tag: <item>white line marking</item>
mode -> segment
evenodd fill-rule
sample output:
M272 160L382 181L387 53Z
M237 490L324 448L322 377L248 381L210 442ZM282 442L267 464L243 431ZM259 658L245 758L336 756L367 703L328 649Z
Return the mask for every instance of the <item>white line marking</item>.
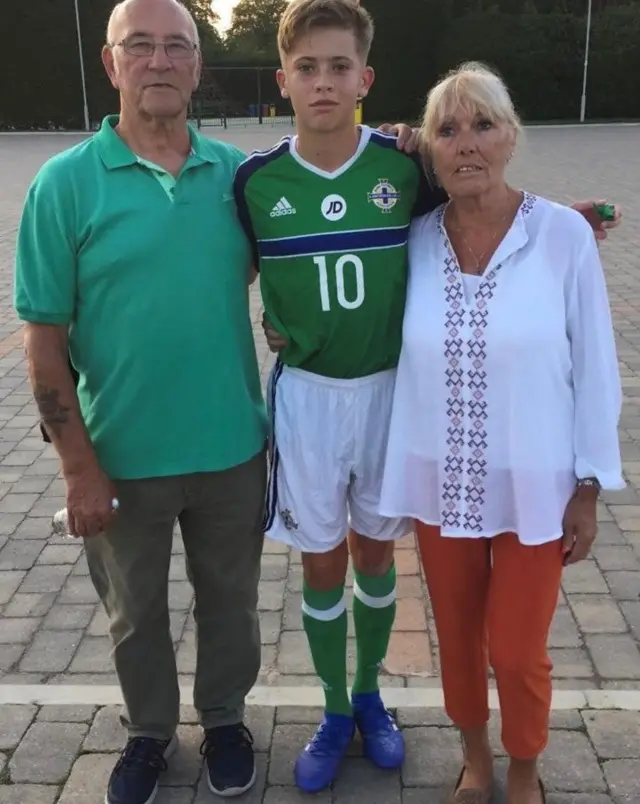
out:
M122 697L119 687L106 685L0 685L0 704L73 705L121 705ZM640 690L556 690L553 695L552 710L559 711L593 709L615 709L625 711L640 711ZM323 690L319 687L255 686L247 698L248 706L276 706L322 707L324 700ZM392 708L441 708L443 704L442 688L383 688L382 695L386 705ZM191 704L193 699L193 687L181 686L181 699L183 704ZM492 709L499 709L496 691L490 689L490 705Z

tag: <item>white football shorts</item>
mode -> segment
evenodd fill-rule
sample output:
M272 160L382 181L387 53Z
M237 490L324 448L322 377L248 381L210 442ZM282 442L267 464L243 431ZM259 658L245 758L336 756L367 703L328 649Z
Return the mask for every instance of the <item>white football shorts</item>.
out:
M264 530L267 537L309 553L325 553L337 547L346 537L349 528L374 540L387 541L400 539L414 528L411 520L382 517L378 512L396 371L390 370L362 378L346 380L329 378L285 366L278 361L270 376L267 395L271 423L270 454L270 475L265 514Z

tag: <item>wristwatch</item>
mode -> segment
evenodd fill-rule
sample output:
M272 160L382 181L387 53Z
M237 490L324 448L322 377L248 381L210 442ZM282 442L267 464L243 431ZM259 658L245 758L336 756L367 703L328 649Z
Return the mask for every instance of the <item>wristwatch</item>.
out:
M584 487L591 487L595 488L598 493L601 491L601 485L597 478L593 477L586 478L579 478L576 483L577 488Z

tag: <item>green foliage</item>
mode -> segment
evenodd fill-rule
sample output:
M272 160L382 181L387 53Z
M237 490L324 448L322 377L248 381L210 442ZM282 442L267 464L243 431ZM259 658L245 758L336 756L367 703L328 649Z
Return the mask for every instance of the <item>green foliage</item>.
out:
M587 0L363 0L376 22L376 36L370 59L378 77L364 107L366 120L418 120L428 89L443 73L465 60L480 59L497 68L506 80L524 120L574 120L578 118L581 97ZM0 50L0 129L79 128L84 124L74 0L2 0L3 46ZM640 95L636 86L640 72L640 0L592 0L593 16L586 115L593 119L640 118ZM206 65L252 64L273 66L277 61L275 33L286 0L240 0L226 42L218 34L209 0L182 0L197 20ZM94 124L118 108L118 97L106 78L100 56L108 18L115 0L79 0L90 117ZM259 94L255 71L244 76L230 72L225 97L241 106L255 102L258 94L265 103L278 100L272 72L263 72Z
M279 20L287 4L286 0L240 0L233 10L231 26L227 34L226 41L227 48L230 53L236 56L266 59L269 63L277 59L277 45L276 41Z

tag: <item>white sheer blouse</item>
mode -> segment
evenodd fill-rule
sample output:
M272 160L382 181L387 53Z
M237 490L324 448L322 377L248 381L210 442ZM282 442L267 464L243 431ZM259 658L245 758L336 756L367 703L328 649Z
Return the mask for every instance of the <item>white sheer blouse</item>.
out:
M442 223L444 206L414 222L410 236L410 269L402 351L398 369L381 500L382 515L409 516L438 527L449 537L490 537L506 531L516 532L523 544L540 544L561 537L563 515L578 478L596 476L605 489L624 488L617 428L622 396L612 322L605 281L593 232L582 216L572 209L526 193L515 220L476 287L465 284Z

